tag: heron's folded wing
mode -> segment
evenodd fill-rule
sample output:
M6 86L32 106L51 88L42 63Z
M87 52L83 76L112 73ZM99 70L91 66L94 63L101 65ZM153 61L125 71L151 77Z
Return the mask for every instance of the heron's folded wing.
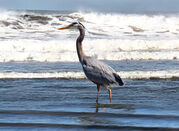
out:
M112 68L104 63L93 58L89 57L90 58L85 59L82 66L83 66L83 69L87 77L91 80L95 82L106 84L111 84L116 82L113 73L116 73Z

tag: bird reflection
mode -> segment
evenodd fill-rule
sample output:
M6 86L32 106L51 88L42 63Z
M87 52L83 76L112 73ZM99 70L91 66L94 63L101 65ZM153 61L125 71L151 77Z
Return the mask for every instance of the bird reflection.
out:
M95 112L98 113L100 108L101 110L102 108L101 112L108 112L109 109L109 111L112 110L117 110L115 111L120 112L118 111L128 113L133 113L135 109L133 106L134 105L124 104L104 104L96 103L96 107L95 105L96 109Z

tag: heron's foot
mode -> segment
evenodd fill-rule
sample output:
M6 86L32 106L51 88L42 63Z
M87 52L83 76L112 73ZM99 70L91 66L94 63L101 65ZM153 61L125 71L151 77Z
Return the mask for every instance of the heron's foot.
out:
M110 102L110 104L112 100L110 99L112 98L111 93L111 89L105 86L103 87L107 89L109 93Z
M111 89L108 88L108 89L110 100L110 104L112 100L111 99L112 98L111 93Z

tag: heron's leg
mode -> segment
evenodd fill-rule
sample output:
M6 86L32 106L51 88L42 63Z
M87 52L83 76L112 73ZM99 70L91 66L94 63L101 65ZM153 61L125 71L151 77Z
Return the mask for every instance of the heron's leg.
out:
M111 97L112 99L111 93L111 89L105 86L104 86L108 91L109 92L110 102L111 104Z
M97 84L97 96L96 103L98 103L99 92L100 88L100 84Z

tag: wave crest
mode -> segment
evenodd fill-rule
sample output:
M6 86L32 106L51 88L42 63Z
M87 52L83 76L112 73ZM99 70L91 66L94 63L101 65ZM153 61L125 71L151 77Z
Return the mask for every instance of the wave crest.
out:
M58 12L54 12L54 14L49 14L48 12L44 13L38 13L27 11L29 12L19 12L5 11L0 14L1 15L0 22L0 27L10 27L10 29L23 29L24 32L27 32L29 29L39 31L44 31L45 34L51 30L55 31L58 25L65 25L75 21L82 21L89 31L94 33L90 34L96 36L96 34L104 34L103 37L107 35L110 37L115 38L119 37L126 38L136 37L146 39L152 38L159 39L157 38L164 39L169 39L178 38L178 33L179 17L177 14L173 15L153 15L131 14L117 14L90 12L91 13L79 12L70 13ZM20 27L22 28L15 28L15 26Z
M0 55L0 62L19 61L46 61L50 62L63 61L78 61L76 53L75 41L77 36L75 30L66 30L60 31L56 29L60 26L66 25L76 20L83 22L87 29L86 34L86 38L83 45L87 55L96 57L97 58L105 60L166 60L179 59L179 27L178 29L179 21L179 15L152 15L130 14L108 14L92 12L88 13L82 12L54 12L50 13L41 11L37 12L29 11L4 11L0 13L1 16L0 21L0 31L1 35L0 38L1 42Z
M96 40L86 39L83 44L85 54L103 60L117 60L115 61L122 60L166 60L179 59L179 47L178 40L174 40L168 41L164 40L160 41L146 41L134 40L136 41L130 40L116 40L98 39ZM63 40L44 41L38 40L31 40L25 39L23 40L9 40L1 41L0 56L0 62L19 61L32 61L49 62L78 61L76 51L75 40L69 40L71 39Z
M54 72L34 73L30 73L12 72L6 72L0 73L0 79L86 79L86 78L83 72L77 71L67 71L63 72ZM122 71L117 73L122 77L120 78L127 79L139 79L137 80L144 79L179 79L179 71L177 70L171 70L167 71Z

